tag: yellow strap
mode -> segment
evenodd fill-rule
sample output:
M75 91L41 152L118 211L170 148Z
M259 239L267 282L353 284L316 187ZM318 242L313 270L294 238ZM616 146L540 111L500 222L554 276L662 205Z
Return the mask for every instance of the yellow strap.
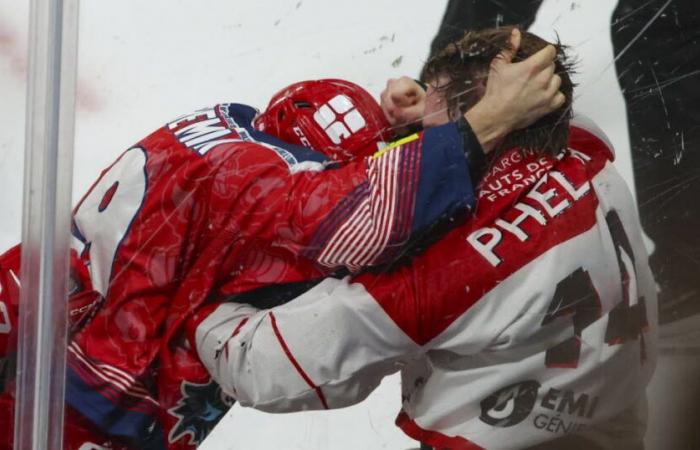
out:
M393 142L389 144L381 150L372 155L372 159L377 159L386 153L394 149L407 143L418 139L419 137L418 132L411 135Z

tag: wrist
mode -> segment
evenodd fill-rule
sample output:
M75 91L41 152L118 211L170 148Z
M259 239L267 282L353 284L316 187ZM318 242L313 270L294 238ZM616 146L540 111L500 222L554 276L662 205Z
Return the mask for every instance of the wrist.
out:
M477 187L482 178L487 166L486 159L486 154L466 119L462 116L457 123L458 130L462 138L465 153L468 163L468 169L470 173L472 184Z
M488 153L496 147L499 142L503 140L510 131L510 128L501 119L496 113L485 107L479 102L463 115L468 122L474 134L481 145L485 153Z

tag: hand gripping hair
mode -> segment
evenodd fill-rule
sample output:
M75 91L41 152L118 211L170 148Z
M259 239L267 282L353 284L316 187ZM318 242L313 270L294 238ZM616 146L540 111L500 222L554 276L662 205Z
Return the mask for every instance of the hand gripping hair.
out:
M492 61L503 51L511 48L510 39L513 27L499 27L466 32L461 39L448 45L427 62L423 72L424 81L434 84L439 84L439 89L446 101L448 114L452 120L463 114L472 107L483 97ZM554 45L556 52L554 69L561 79L560 91L564 94L565 100L564 104L556 110L542 117L528 127L511 132L501 144L499 149L508 149L516 146L556 155L567 146L569 124L572 114L573 91L575 86L571 79L576 63L566 54L567 48L559 43L550 43L528 31L521 31L522 36L520 46L513 60L514 64L533 55L548 45ZM499 148L492 154L498 154Z

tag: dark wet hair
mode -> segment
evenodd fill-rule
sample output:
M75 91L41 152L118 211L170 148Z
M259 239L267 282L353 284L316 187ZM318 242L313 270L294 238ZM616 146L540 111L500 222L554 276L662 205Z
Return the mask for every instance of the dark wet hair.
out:
M472 107L483 97L491 62L500 52L510 48L510 37L514 27L500 27L466 32L462 39L447 45L427 62L422 76L425 82L434 82L443 77L447 79L447 83L437 88L444 94L450 118L455 119ZM556 48L555 71L562 80L560 91L565 95L565 102L561 107L525 128L511 132L493 153L494 156L506 149L517 147L551 155L555 155L565 149L568 141L569 123L572 116L571 109L574 85L569 77L573 72L574 63L566 56L566 47L559 43L550 43L531 33L521 30L522 38L520 47L512 62L518 62L536 53L547 45L552 45Z

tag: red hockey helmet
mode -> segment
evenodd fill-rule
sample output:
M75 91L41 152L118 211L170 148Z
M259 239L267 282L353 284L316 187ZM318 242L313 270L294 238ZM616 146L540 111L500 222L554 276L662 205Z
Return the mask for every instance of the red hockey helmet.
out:
M295 83L281 90L273 96L267 108L256 118L254 123L256 128L279 138L287 142L315 149L334 160L339 161L371 155L378 150L381 143L390 141L392 137L390 127L379 105L369 93L356 84L341 79L323 79Z

